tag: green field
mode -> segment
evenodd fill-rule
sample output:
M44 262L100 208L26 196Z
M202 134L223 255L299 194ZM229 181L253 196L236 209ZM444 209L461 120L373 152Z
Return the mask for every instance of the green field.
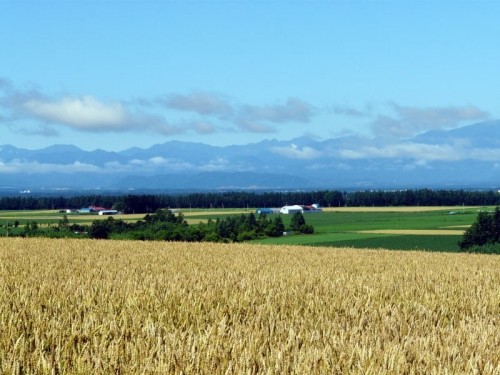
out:
M250 242L261 244L287 245L291 244L315 246L325 246L367 248L377 248L411 250L458 251L458 241L462 238L462 233L476 218L479 210L491 210L491 207L440 208L407 207L409 208L359 208L332 210L326 210L322 213L305 215L306 222L314 226L315 235L289 235L277 238L260 239ZM57 224L64 214L48 210L44 211L0 211L0 236L7 236L7 226L10 234L20 233L28 222L35 221L42 227ZM190 224L194 224L216 218L255 212L251 210L217 209L207 210L186 210L181 210ZM107 218L108 216L67 214L70 223L89 224L94 220ZM118 215L113 218L127 221L136 221L145 215ZM289 224L291 215L282 215L285 226ZM18 227L14 228L15 221L19 223Z
M478 210L487 208L469 208L465 210L450 211L449 209L441 210L410 212L394 212L371 210L368 207L367 212L351 211L345 211L339 212L333 211L305 216L307 223L313 225L315 229L315 235L295 235L276 238L270 238L253 241L262 244L294 244L320 246L350 247L363 248L377 248L411 250L458 251L458 242L462 237L461 232L475 221ZM387 233L365 233L368 231L378 231ZM417 234L407 234L413 232Z
M58 211L50 210L27 210L21 211L0 211L0 225L4 226L8 224L13 224L16 220L22 225L26 224L26 222L35 221L39 224L57 224L65 214L71 223L86 224L90 224L93 220L104 219L108 218L110 216L101 216L96 213L90 214L77 214L73 213L69 214L59 213ZM131 214L129 215L116 215L115 218L129 222L136 221L143 218L146 214Z

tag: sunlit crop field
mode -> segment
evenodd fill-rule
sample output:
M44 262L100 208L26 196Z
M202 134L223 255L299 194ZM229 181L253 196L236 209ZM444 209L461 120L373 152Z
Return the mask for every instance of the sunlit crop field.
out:
M481 255L297 247L200 243L196 244L153 242L2 238L0 242L0 374L51 373L119 373L338 374L500 374L500 257Z
M360 207L327 207L323 208L324 211L343 212L426 212L433 211L452 210L457 211L474 209L478 209L478 206L397 206L369 207L364 206Z

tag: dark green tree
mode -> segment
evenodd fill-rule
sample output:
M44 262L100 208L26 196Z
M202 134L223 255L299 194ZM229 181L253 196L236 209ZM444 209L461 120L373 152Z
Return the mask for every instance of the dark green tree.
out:
M31 231L35 231L38 230L39 227L37 222L36 221L32 221L30 224L30 229Z
M110 217L105 220L95 220L93 221L89 231L89 237L99 239L107 239L113 230L114 222L114 218Z
M69 220L67 216L68 215L63 215L63 218L59 221L58 225L59 229L66 230L69 228Z
M264 230L264 234L271 237L278 237L282 236L284 231L285 231L285 227L282 220L280 216L276 216L273 220L269 220L267 225Z
M306 224L306 222L302 213L301 212L297 212L293 214L293 215L290 222L290 229L295 232L300 232L300 228L304 225Z
M26 236L30 235L28 236L38 235L39 233L38 229L39 229L38 223L35 221L31 221L26 223L24 229L23 234Z
M126 206L125 206L124 202L120 201L119 202L115 202L112 206L112 209L122 212L124 212L126 210Z
M496 207L493 217L493 242L500 242L500 207Z
M465 232L462 239L459 243L460 248L464 250L476 246L482 246L488 244L492 244L499 241L500 219L500 212L498 206L493 214L486 212L479 212L475 223L472 224Z

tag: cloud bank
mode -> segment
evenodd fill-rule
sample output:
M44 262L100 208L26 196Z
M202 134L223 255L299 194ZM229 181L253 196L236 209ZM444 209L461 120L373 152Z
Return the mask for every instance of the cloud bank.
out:
M84 130L115 130L123 127L128 123L132 122L133 116L119 103L103 103L90 96L84 96L82 97L65 97L52 101L45 101L34 99L28 100L23 104L26 111L33 116L48 122L53 122L70 126Z
M79 131L100 133L105 132L123 133L128 132L146 132L169 136L179 134L192 133L202 135L213 134L219 132L276 133L278 124L309 122L314 115L312 106L303 100L296 98L287 99L284 104L264 105L255 105L235 103L226 96L209 92L195 91L185 94L175 93L156 98L140 98L132 101L102 100L91 95L50 95L34 90L18 90L7 79L0 79L0 118L15 129L17 123L31 122L37 128L21 129L24 133L55 136L59 134L57 128L66 128Z
M310 160L318 158L323 156L323 152L318 150L311 147L305 146L301 148L294 144L292 144L288 147L275 147L270 150L275 153L290 159Z
M297 98L290 98L284 104L261 106L254 106L248 105L243 107L241 110L240 116L245 119L253 121L263 121L275 123L296 122L309 122L313 114L313 109L310 104Z
M17 89L10 80L0 78L0 125L8 127L10 132L51 137L57 137L65 129L89 133L146 133L169 137L186 134L204 136L218 134L285 134L288 129L303 133L310 132L316 125L319 132L336 128L338 136L342 129L348 129L347 134L356 134L358 128L371 129L374 138L390 139L393 144L383 147L364 148L361 144L343 152L342 156L348 159L367 157L397 157L401 154L412 155L424 155L426 159L440 160L454 145L431 145L423 146L416 143L397 143L430 130L446 130L458 127L467 122L487 120L490 115L474 105L438 107L413 107L390 102L378 107L368 104L359 107L336 105L319 108L301 98L293 97L271 104L242 103L226 95L205 91L193 91L185 93L171 93L151 98L145 97L132 100L104 100L92 95L48 94L37 89ZM313 149L288 147L271 150L285 157L299 159L312 159L320 157L325 152ZM322 115L321 123L314 121L318 115ZM324 120L325 114L333 118Z
M206 92L193 92L188 94L171 94L159 100L159 102L163 104L168 108L181 111L192 112L202 115L229 115L234 111L228 100L219 95Z
M372 125L373 133L380 136L409 137L422 133L429 130L447 130L458 126L468 121L479 121L486 120L490 117L488 113L474 106L450 107L432 107L422 108L403 106L393 103L389 106L393 110L393 115L378 115Z

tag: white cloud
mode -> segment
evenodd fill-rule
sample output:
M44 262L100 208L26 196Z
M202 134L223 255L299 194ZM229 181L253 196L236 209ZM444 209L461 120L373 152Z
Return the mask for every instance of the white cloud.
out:
M473 149L466 150L466 154L469 158L478 160L487 161L496 161L500 160L500 149L488 148L471 148Z
M90 96L85 96L81 97L65 97L55 100L42 99L38 98L26 100L22 105L24 111L32 117L47 123L54 123L83 131L98 132L110 131L113 132L151 132L166 135L180 134L189 131L190 128L172 125L166 122L161 116L149 114L141 112L133 112L122 103L118 102L102 102Z
M60 173L94 173L98 174L109 173L133 173L156 172L160 169L163 171L174 172L193 170L197 170L197 167L190 163L179 160L166 158L159 156L144 160L135 159L125 163L121 163L116 161L105 163L103 167L78 161L68 164L41 163L36 161L28 161L17 159L6 162L0 161L0 173L10 174L23 173L37 174Z
M109 132L122 133L131 132L142 133L146 132L168 136L179 134L191 133L206 135L222 132L272 133L278 131L274 124L297 123L305 123L310 121L315 111L312 105L298 98L290 98L282 104L266 105L252 105L244 103L237 103L225 96L209 92L197 91L186 94L173 93L159 98L138 98L131 100L103 100L91 95L48 95L35 89L17 89L10 81L0 78L0 120L14 132L29 124L29 129L22 129L24 134L28 130L32 135L51 136L64 134L59 130L64 127L87 132ZM190 112L191 119L182 118L182 114L171 111Z
M233 110L228 100L216 94L204 92L193 92L187 95L175 94L170 95L165 98L160 100L161 103L172 109L183 111L195 112L201 115L225 115L230 114Z
M479 121L489 119L489 114L474 106L450 107L431 107L423 108L403 106L393 103L391 107L395 115L379 115L372 124L373 131L376 135L381 136L409 137L429 130L444 129L451 129L459 126L465 122L470 121Z
M191 124L192 129L198 134L212 134L216 132L216 128L213 124L206 121L198 121Z
M341 115L343 116L359 118L366 117L370 115L370 111L368 110L359 110L355 108L351 107L335 105L329 108L329 111L337 115Z
M434 107L420 108L404 106L393 104L393 107L400 117L409 123L426 128L437 128L441 129L445 128L454 127L459 123L463 121L478 120L482 120L490 117L487 113L474 106L450 107Z
M311 166L306 167L311 170L343 170L348 171L346 170L350 170L353 168L351 166L345 163L341 162L331 162L327 163L316 163L309 165Z
M136 131L142 127L143 130L168 136L185 133L191 129L184 127L175 125L171 125L161 120L156 121L156 118L151 118L150 122L146 119L142 119L140 124L138 124L138 128L134 127L133 130Z
M118 129L124 126L130 116L120 103L103 103L90 96L84 96L82 97L65 97L56 101L44 101L33 99L24 103L25 109L32 114L47 121L70 125L82 129Z
M238 122L238 124L239 128L245 131L251 132L254 133L271 133L275 132L275 128L273 127L260 122L247 120L243 120Z
M157 156L147 159L131 159L128 163L110 162L105 164L105 171L114 172L127 172L131 173L158 172L159 168L164 172L174 172L190 170L194 170L194 165L184 161L170 158L165 158L161 156Z
M60 135L59 131L53 127L48 125L42 125L42 126L32 129L34 128L25 128L19 129L18 133L25 135L38 135L46 137L56 137Z
M282 156L293 159L298 159L307 160L319 158L322 154L322 152L310 147L306 146L302 148L302 149L293 144L288 147L275 147L271 149L271 151Z
M137 166L141 166L145 164L146 162L145 160L137 159L133 159L129 161L129 164L132 165ZM118 162L114 162L114 163L118 163L119 164Z
M0 173L27 173L36 174L59 173L81 173L86 172L99 173L103 170L95 165L83 163L77 161L70 164L57 164L33 162L28 162L16 159L6 163L0 161Z
M245 121L267 121L275 123L296 122L308 122L311 118L313 114L313 109L310 104L297 98L291 98L283 105L278 105L256 106L247 105L242 108L240 115Z
M343 149L339 151L340 156L345 159L366 159L371 158L394 159L413 159L418 161L418 163L424 163L434 161L457 161L470 159L484 161L495 161L500 159L500 149L467 148L460 144L444 144L440 145L436 144L426 144L407 142L408 143L392 144L381 146L367 146L356 149Z
M157 166L161 166L168 165L168 161L166 158L159 156L155 157L153 157L148 160L154 165Z
M347 159L381 158L406 158L415 159L456 161L461 159L461 156L453 146L447 145L434 145L411 143L404 143L400 144L393 144L381 147L369 146L371 147L365 147L355 150L341 150L340 155Z
M32 121L32 126L26 129L19 129L26 133L35 135L50 136L58 135L57 127L65 127L88 132L148 132L166 135L178 134L188 132L192 128L173 125L167 122L162 115L150 111L146 112L135 109L134 104L121 101L102 101L90 95L77 96L67 95L50 97L35 90L27 91L17 90L5 80L0 83L0 104L1 115L5 120L5 125L14 131L19 130L18 123L23 123L22 127L26 128L26 120Z
M198 170L206 172L210 172L223 171L227 170L230 165L230 163L227 159L223 158L217 158L215 159L209 160L207 163L197 167Z

